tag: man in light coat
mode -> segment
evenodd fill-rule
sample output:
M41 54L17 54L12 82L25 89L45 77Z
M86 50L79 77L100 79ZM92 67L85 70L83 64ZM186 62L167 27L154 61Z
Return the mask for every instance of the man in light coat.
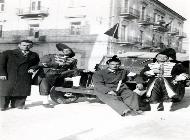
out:
M107 61L108 68L102 70L96 71L93 75L93 82L95 87L95 91L96 95L100 100L108 105L119 114L122 116L133 115L137 115L142 113L141 109L140 111L139 109L139 105L138 96L136 93L129 89L129 87L124 83L129 80L129 76L133 73L126 70L120 68L121 64L121 61L116 55ZM144 86L140 83L141 81L139 80L137 85L140 86Z

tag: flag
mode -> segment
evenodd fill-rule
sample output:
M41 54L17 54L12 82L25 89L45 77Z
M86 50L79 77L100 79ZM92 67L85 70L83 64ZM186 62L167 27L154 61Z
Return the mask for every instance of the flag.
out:
M170 22L165 25L165 29L166 28L172 23L172 19Z
M118 39L118 31L119 23L115 24L114 26L104 33L105 34L109 36L113 36L111 37Z

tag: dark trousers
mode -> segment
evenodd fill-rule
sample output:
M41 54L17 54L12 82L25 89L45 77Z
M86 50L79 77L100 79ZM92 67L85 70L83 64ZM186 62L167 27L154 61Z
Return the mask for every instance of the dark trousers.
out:
M80 72L77 70L70 70L61 72L59 71L54 70L50 70L44 75L46 76L42 78L39 84L39 89L40 95L49 95L50 93L51 88L57 84L58 82L61 85L65 84L64 83L64 78L68 77L72 77L75 76L80 75Z
M154 84L154 86L151 93L151 97L150 97L152 102L162 102L168 99L169 99L169 97L165 86L164 79L162 78L157 78Z
M135 110L139 110L138 97L136 93L134 93L130 90L127 90L120 95L122 96L116 96L112 95L104 94L97 92L96 91L96 96L103 102L108 105L119 114L122 115L124 111L130 109Z
M42 78L41 83L40 81L39 89L40 95L49 95L50 93L51 87L54 85L46 78Z
M0 107L3 108L8 108L9 106L10 103L11 108L23 107L25 104L25 103L27 96L0 96Z

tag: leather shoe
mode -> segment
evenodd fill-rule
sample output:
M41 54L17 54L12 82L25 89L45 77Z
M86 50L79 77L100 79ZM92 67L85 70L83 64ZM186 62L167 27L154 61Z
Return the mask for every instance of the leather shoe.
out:
M144 112L140 110L132 110L130 114L131 115L133 116L140 115Z
M42 105L46 108L54 108L54 105L50 104L44 104Z
M158 106L157 110L160 111L164 111L164 108L163 103L160 103Z
M15 108L20 109L24 109L22 110L28 109L26 106L19 106Z
M1 111L3 111L7 110L7 108L1 108Z
M131 113L132 110L128 109L126 110L124 110L122 115L120 116L124 116L122 117L127 116Z

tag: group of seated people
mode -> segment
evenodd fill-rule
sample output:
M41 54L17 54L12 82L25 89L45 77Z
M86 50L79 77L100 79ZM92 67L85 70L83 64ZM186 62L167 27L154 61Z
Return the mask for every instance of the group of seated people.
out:
M151 110L171 110L171 102L178 102L182 100L184 96L185 92L185 80L189 78L189 76L186 72L184 67L180 62L176 60L176 53L174 49L168 48L158 53L152 61L141 70L140 75L135 75L134 73L120 67L121 63L120 59L115 55L110 59L106 62L108 67L105 69L99 70L94 72L92 78L94 86L95 93L98 98L103 102L108 105L114 110L122 116L133 115L137 115L142 113L142 111ZM40 76L39 84L40 90L40 94L45 96L44 102L44 106L49 107L54 107L48 100L48 96L52 87L58 79L62 79L70 77L73 82L73 88L79 87L80 79L81 77L80 72L77 68L77 59L74 58L75 54L72 49L67 46L60 43L56 45L57 49L63 53L61 54L53 54L45 55L41 60L39 66L43 67L43 71ZM132 90L128 87L126 83L131 76L135 76L136 85L136 89Z

